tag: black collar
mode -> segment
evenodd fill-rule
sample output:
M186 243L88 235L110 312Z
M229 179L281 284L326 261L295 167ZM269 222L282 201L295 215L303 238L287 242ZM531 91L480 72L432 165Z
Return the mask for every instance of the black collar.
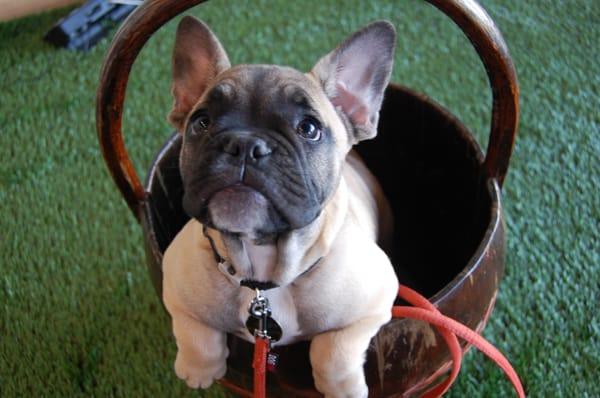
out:
M248 279L244 279L240 281L240 286L248 287L253 290L257 289L263 291L279 287L280 286L270 281L259 281ZM207 231L209 229L203 224L203 232L204 236L208 239L213 253L214 258L218 265L222 265L226 263L226 260L219 254L214 241ZM236 272L235 267L230 263L228 268L227 266L227 271L232 277Z
M280 286L271 281L260 281L249 279L244 279L239 282L241 286L247 287L253 290L257 289L263 291L279 287ZM212 237L208 233L208 228L203 224L203 234L208 240L210 244L213 254L215 260L217 264L221 266L225 265L228 262L219 254L214 241ZM321 257L313 264L307 269L302 273L298 276L300 277L305 275L311 271L321 261L322 257ZM236 269L230 262L227 268L227 272L230 276L234 276L236 273Z
M205 224L204 226L203 224L203 232L204 236L208 239L213 252L213 254L215 261L219 264L225 263L225 258L221 257L217 250L216 246L213 239L212 238L208 233L208 229Z

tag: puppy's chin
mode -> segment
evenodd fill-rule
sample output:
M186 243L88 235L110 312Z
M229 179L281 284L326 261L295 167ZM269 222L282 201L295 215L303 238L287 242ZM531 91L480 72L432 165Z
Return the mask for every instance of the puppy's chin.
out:
M208 205L208 214L213 224L217 229L234 233L252 236L257 235L265 230L271 224L272 208L267 198L257 191L246 186L240 185L235 185L221 190L214 194Z

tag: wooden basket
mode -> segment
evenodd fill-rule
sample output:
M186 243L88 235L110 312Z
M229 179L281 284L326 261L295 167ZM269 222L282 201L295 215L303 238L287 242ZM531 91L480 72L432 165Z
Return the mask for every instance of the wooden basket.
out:
M388 87L381 112L377 139L359 144L357 150L381 183L392 205L396 222L393 252L388 253L401 275L401 282L408 273L411 286L427 296L445 314L477 330L482 330L492 310L504 267L505 239L501 201L501 187L507 171L518 124L518 87L514 67L502 36L486 12L473 0L427 0L457 23L471 41L486 68L493 95L492 119L488 149L485 157L467 128L450 113L425 96L393 83ZM116 184L144 231L148 267L157 292L161 292L161 264L163 252L188 218L181 207L182 186L178 168L180 137L175 133L160 151L150 169L146 183L142 186L125 149L121 129L124 97L131 66L143 46L153 33L176 15L203 1L199 0L147 0L127 20L116 35L105 59L97 99L97 131L105 160ZM392 321L381 329L369 347L365 369L371 397L405 396L419 393L432 385L450 368L450 357L442 339L433 328L420 322L403 319ZM276 374L269 375L269 396L302 397L320 396L313 387L308 356L308 342L279 347L280 361ZM252 396L252 344L229 335L228 373L221 383L238 394Z

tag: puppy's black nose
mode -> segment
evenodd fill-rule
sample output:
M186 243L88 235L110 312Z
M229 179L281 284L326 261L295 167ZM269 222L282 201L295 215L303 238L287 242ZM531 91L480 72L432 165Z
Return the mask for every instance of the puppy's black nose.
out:
M243 157L249 160L257 160L265 157L271 154L271 150L267 143L259 137L251 136L242 136L237 135L231 136L224 140L222 148L223 152L235 157Z

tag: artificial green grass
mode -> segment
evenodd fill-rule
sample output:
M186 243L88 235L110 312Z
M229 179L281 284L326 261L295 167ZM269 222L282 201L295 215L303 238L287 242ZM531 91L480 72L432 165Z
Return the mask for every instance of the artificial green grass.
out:
M63 14L65 9L0 25L0 396L201 396L183 386L172 370L175 348L168 320L153 290L145 268L141 230L114 187L101 158L94 127L95 95L101 61L109 43L107 39L87 54L56 50L40 40L43 34ZM599 105L600 79L600 4L596 0L560 1L485 0L483 4L502 31L513 56L520 80L522 110L520 131L503 195L508 229L507 268L495 311L484 334L508 356L521 376L530 397L599 397L600 364L600 247L599 242L600 130ZM489 120L490 96L483 67L459 30L436 10L421 1L304 1L266 0L247 2L214 0L191 12L207 21L222 40L233 62L283 63L305 70L350 32L373 19L388 18L396 25L400 37L393 80L426 93L449 108L485 143ZM171 131L164 119L170 107L170 56L175 24L171 23L153 37L135 65L127 99L124 129L128 147L142 177L154 155ZM500 371L479 354L469 353L458 381L448 397L503 397L512 394ZM205 395L215 398L224 393L216 387Z

